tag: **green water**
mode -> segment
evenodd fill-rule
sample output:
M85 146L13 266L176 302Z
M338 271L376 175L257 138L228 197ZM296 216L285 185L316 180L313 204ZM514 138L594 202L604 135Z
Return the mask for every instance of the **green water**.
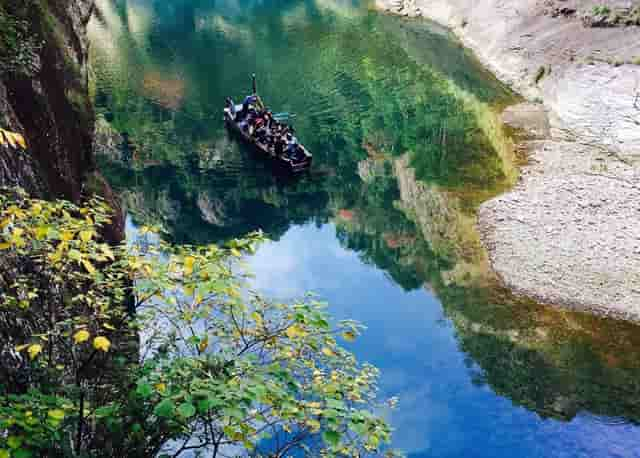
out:
M640 334L636 326L558 310L511 297L493 278L474 226L477 204L510 188L517 176L512 142L499 121L499 110L516 98L477 65L473 58L444 30L432 24L384 16L359 3L292 0L275 2L215 0L98 0L98 13L90 27L97 113L117 131L129 135L131 147L120 140L109 156L100 158L103 171L122 196L131 230L141 224L159 224L176 243L218 242L260 228L272 239L247 261L256 273L254 286L274 296L293 297L312 289L330 302L337 317L356 318L369 329L352 348L359 358L373 363L382 369L381 390L401 398L393 418L396 446L415 457L579 457L639 456L637 423L640 419ZM299 139L315 154L312 172L296 180L276 176L268 165L226 135L220 110L227 94L239 100L250 90L250 73L258 74L259 92L272 110L293 113Z

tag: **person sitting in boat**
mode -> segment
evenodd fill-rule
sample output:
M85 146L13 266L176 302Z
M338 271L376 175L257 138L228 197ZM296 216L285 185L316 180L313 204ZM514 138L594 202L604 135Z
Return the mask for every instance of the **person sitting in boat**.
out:
M237 114L233 100L229 97L227 97L226 100L227 107L233 120L238 120L237 118Z
M285 139L288 146L293 145L297 145L297 138L293 136L291 132L287 132Z
M271 129L272 125L272 124L274 121L273 116L271 111L267 110L264 115L265 123L265 127L266 125L267 129Z
M254 95L250 95L252 96L247 96L244 100L242 105L242 109L239 113L239 119L242 119L248 115L250 111L251 110L255 111L255 107L257 103L257 97Z
M257 120L263 122L257 122L256 125L255 136L256 140L262 143L267 144L267 139L266 141L267 134L267 130L262 119Z
M277 137L275 141L274 151L276 155L276 156L280 156L284 153L286 144L284 140L280 137Z
M298 146L297 142L288 142L286 148L285 152L288 158L296 159L298 150Z

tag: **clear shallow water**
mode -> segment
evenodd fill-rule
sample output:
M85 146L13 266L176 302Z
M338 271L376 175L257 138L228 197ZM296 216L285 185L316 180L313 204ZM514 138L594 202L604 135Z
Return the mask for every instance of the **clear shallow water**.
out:
M114 186L120 190L133 224L160 224L177 244L221 241L261 227L273 239L248 260L256 273L255 286L272 295L290 299L311 289L329 302L336 317L356 318L369 328L352 347L359 358L381 367L383 394L400 396L399 407L391 419L397 429L394 445L415 457L579 457L640 456L640 353L640 333L636 326L547 308L511 297L495 284L473 226L476 204L511 186L515 176L510 140L499 123L497 112L514 97L481 69L445 31L433 25L379 15L356 3L292 0L279 2L191 0L98 0L100 15L91 23L92 57L96 74L95 97L97 109L120 133L127 132L134 148L125 147L102 159L102 168ZM261 94L274 110L297 113L294 123L302 140L314 153L315 166L309 175L293 181L275 177L268 166L230 140L222 127L220 111L225 95L243 96L250 85L248 74L257 72Z

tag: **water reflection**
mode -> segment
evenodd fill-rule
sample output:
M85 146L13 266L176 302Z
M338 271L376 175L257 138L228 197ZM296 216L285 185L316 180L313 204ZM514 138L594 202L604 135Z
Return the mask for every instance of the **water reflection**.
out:
M514 298L500 288L490 272L474 226L476 204L512 185L516 175L511 142L498 120L498 112L513 96L485 73L445 31L425 23L381 16L351 2L287 0L279 2L200 0L98 0L100 15L91 23L92 55L96 70L95 99L100 116L114 127L116 134L101 120L100 133L114 144L101 159L104 171L121 194L136 224L160 224L177 243L199 243L227 239L261 227L274 240L250 260L257 273L256 286L274 295L291 297L313 289L333 304L336 315L354 317L370 328L354 348L359 357L382 367L384 391L401 397L400 409L394 416L398 445L414 456L637 456L635 424L640 420L639 356L640 336L635 326L549 308ZM293 181L274 176L268 167L227 137L219 116L224 96L245 94L252 71L259 73L261 94L276 110L296 113L295 123L299 136L314 153L315 166L309 175Z

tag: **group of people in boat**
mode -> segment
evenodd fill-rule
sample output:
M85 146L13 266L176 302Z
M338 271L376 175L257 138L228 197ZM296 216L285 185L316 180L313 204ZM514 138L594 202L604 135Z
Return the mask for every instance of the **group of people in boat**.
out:
M253 139L260 145L267 149L271 153L279 157L282 156L288 157L294 160L302 160L304 157L304 151L294 135L295 131L293 127L279 121L274 117L273 113L265 108L259 98L255 94L245 98L241 110L237 111L235 105L231 99L227 97L227 102L235 121L243 132Z

